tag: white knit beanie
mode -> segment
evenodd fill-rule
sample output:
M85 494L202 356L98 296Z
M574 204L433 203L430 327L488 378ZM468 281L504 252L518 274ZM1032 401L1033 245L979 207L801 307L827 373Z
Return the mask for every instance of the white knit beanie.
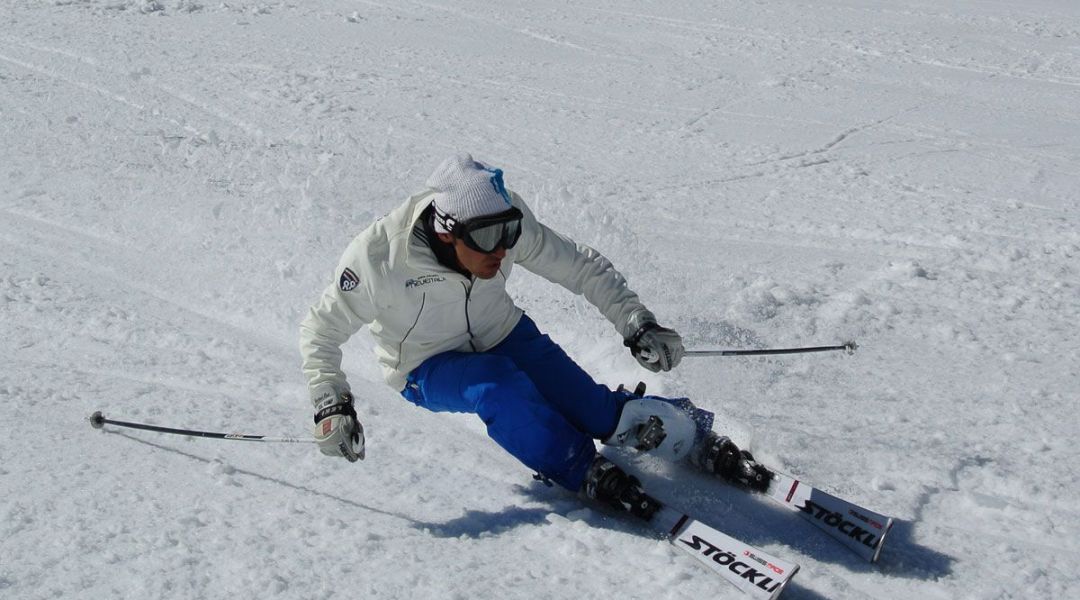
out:
M474 160L469 153L460 153L444 160L428 179L426 184L435 191L433 202L437 214L433 224L437 233L449 233L445 221L447 217L457 221L466 221L473 218L505 212L511 207L510 197L505 188L502 178L502 170L490 167Z

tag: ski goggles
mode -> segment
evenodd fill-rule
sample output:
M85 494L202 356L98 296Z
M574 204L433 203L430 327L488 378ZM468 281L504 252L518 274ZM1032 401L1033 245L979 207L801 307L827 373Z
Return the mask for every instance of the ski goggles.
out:
M464 222L459 221L449 216L439 215L436 210L436 217L441 219L444 226L457 238L461 239L468 248L486 254L494 253L499 247L509 250L515 246L521 235L523 214L517 207L512 207L506 211L492 215L477 217Z

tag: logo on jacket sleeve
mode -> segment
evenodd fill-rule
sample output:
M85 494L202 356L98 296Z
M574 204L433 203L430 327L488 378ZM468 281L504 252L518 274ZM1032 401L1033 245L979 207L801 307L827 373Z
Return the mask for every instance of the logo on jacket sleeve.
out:
M346 292L354 290L359 284L359 278L350 268L346 268L342 273L339 282L339 286L341 290Z

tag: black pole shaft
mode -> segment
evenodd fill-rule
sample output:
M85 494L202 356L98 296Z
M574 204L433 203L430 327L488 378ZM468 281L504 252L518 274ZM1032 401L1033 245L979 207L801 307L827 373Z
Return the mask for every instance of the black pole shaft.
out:
M855 342L848 342L842 345L823 346L796 348L782 348L747 350L689 350L685 352L685 356L749 356L772 355L807 353L833 351L847 351L849 354L854 352L858 347Z
M268 442L292 442L303 443L314 442L314 439L304 439L285 437L278 438L261 435L256 435L214 432L174 428L108 419L98 410L89 419L92 427L100 429L106 424L115 426L162 433L198 437L243 441Z

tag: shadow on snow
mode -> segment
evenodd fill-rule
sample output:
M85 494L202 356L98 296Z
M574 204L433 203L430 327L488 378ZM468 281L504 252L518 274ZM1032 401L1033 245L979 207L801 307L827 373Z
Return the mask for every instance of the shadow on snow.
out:
M629 470L641 479L645 488L660 500L689 513L695 518L749 544L761 546L780 542L818 561L838 564L853 572L866 573L876 571L899 577L933 580L950 575L955 558L914 542L914 523L900 520L895 521L877 565L864 561L797 514L721 482L680 467L666 467L680 480L675 484L665 474L631 466ZM508 506L496 511L467 510L462 516L440 523L422 521L401 513L390 511L248 470L232 467L234 472L407 522L413 528L441 538L496 536L519 527L540 525L549 521L553 513L562 515L588 508L582 517L590 526L658 538L663 536L621 513L582 503L576 496L563 490L539 485L518 486L518 491L532 500L546 505L534 508ZM216 461L120 432L105 431L148 446L176 454L211 465ZM823 599L818 593L800 586L796 577L785 592L784 598ZM623 456L620 464L634 463Z

